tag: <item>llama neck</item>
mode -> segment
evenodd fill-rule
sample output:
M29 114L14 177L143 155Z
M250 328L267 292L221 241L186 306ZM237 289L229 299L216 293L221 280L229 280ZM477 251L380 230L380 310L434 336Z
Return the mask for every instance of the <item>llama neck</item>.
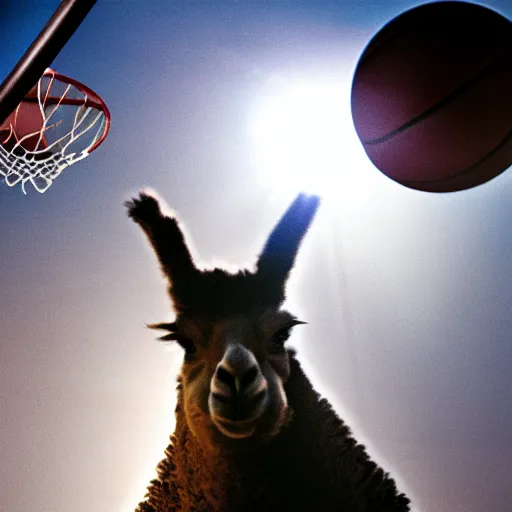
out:
M189 429L183 413L181 391L176 412L176 429L166 453L166 457L158 467L159 478L151 483L146 504L138 512L179 510L183 512L241 510L248 512L264 510L271 511L294 510L331 510L385 512L406 512L410 510L407 497L398 493L394 481L368 457L364 447L353 439L349 429L335 413L326 400L320 398L301 369L298 362L291 354L290 359L291 374L285 387L290 407L294 410L293 418L274 439L260 449L238 456L220 451L214 453L206 452Z
M190 495L181 497L182 510L230 510L247 509L247 503L258 503L263 495L283 496L297 495L297 486L305 492L302 500L310 499L317 491L312 486L330 479L329 470L325 463L325 447L329 442L329 435L340 435L340 421L330 409L321 407L319 397L302 371L299 363L291 356L291 373L286 388L290 407L295 411L292 420L271 442L256 451L237 457L222 451L215 453L206 452L188 428L182 409L178 404L176 429L170 453L175 469L170 480L177 489L186 489ZM330 422L326 420L326 416L336 420L336 433L329 429ZM318 495L314 503L318 506ZM315 473L314 484L311 477ZM285 488L289 481L290 489ZM348 436L348 428L344 427Z

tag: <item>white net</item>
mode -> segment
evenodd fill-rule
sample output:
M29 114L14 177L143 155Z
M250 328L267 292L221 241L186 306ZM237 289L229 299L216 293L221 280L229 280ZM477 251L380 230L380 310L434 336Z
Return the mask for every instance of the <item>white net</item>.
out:
M44 193L65 168L87 157L104 139L108 133L110 122L109 112L102 100L92 91L78 82L58 74L48 68L38 83L0 128L0 174L9 187L19 184L26 195L25 185L29 182L39 192Z

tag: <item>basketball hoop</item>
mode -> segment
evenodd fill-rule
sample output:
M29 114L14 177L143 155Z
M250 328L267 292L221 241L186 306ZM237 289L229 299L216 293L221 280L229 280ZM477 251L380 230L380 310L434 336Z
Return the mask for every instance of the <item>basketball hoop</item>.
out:
M14 111L0 127L0 173L7 185L11 187L21 182L22 191L26 194L25 185L29 181L38 192L44 193L65 168L85 158L101 144L108 134L110 126L110 113L102 99L87 86L47 68L43 75Z

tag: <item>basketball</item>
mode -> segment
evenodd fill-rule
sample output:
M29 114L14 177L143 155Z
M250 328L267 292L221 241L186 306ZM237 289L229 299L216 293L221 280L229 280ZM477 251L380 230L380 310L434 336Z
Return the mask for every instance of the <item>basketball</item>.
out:
M370 160L386 176L407 187L428 192L454 192L478 186L496 177L512 165L512 23L500 14L483 6L464 2L450 1L425 4L405 12L392 20L375 35L364 50L356 67L352 85L351 100L352 116L356 131Z
M7 151L11 151L20 140L20 150L22 154L25 151L34 151L37 149L44 149L48 147L48 143L44 134L40 137L40 133L44 122L44 118L38 103L22 102L14 112L0 126L0 143Z

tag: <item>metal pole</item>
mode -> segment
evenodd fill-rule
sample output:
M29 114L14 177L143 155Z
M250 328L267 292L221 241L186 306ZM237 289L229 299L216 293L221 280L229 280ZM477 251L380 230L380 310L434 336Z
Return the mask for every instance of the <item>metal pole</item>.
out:
M60 51L80 25L96 2L96 0L62 0L59 6L40 33L4 81L0 87L0 126L7 117L14 111L25 95L37 82L47 68L57 56Z

